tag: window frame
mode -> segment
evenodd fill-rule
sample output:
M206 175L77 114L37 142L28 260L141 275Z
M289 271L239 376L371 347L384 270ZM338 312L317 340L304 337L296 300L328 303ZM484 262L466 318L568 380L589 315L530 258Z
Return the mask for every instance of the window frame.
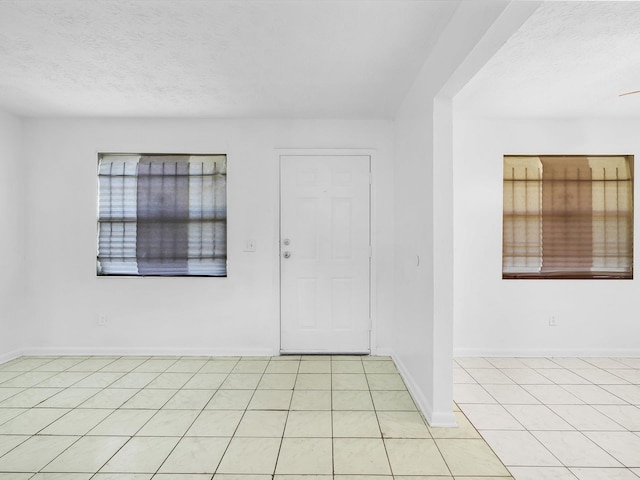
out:
M633 280L634 261L634 154L504 154L503 158L502 257L502 279L508 280L527 279L539 280L550 279L568 280L572 279ZM556 184L563 183L560 197L571 197L570 187L572 184L585 186L589 181L589 199L591 205L588 211L591 228L590 256L566 256L566 263L576 262L570 270L554 269L550 266L548 271L544 272L544 243L543 224L545 217L543 202L548 206ZM599 251L595 249L600 245L592 238L596 228L598 214L603 215L606 223L608 209L606 203L607 197L606 182L615 183L616 208L615 213L617 231L620 232L620 224L624 228L622 236L617 237L615 244L617 248L624 247L622 258L627 260L628 264L621 266L613 266L607 271L605 266L598 267L595 263L607 258L607 242L600 242L606 249ZM606 171L603 167L602 178L595 169L589 169L589 178L569 178L566 173L572 169L564 167L564 177L543 178L543 163L568 161L602 164L608 159L622 161L628 169L628 178L614 179L606 178ZM527 222L527 216L536 217L539 225L537 245L527 239L528 233L535 239L537 232L519 232L520 244L516 241L514 225L518 216L523 217L522 221ZM540 169L528 181L526 172L523 180L521 172L518 176L512 171L510 179L507 170L509 159L513 162L512 166L523 168L526 163L538 160ZM580 204L568 214L558 217L558 208L551 207L551 211L546 214L548 223L558 222L558 218L570 218L575 222L580 223ZM530 246L539 248L539 257L531 255L532 263L539 262L539 267L536 272L532 266L528 272L525 266L520 266L520 272L515 265L506 266L508 261L527 261ZM507 189L510 185L514 193L516 182L524 182L525 187L524 202L524 213L518 210L514 194L508 198ZM538 191L539 210L530 212L528 208L529 196L525 190L528 183ZM557 252L559 244L561 250L568 250L576 246L571 239L559 242L555 238L549 241L548 250ZM580 227L573 226L558 230L567 237L575 236ZM583 269L578 265L585 257L591 260L590 270ZM619 190L620 182L630 181L628 191L621 194ZM547 197L543 197L543 186L552 187ZM629 203L626 208L619 209L619 199ZM554 259L563 258L552 253L548 262L553 263ZM608 228L605 222L601 233L606 238ZM550 238L554 236L553 226L548 227ZM550 173L564 166L558 165L551 168ZM523 196L520 191L519 204L523 204ZM565 199L562 206L566 207L570 200ZM603 206L602 210L596 209L596 204ZM594 195L601 195L603 200L600 204L600 198ZM513 228L511 235L507 230ZM580 201L580 194L578 190L578 201ZM627 241L621 241L626 235ZM517 165L519 160L523 165ZM626 217L626 223L621 223Z
M227 172L229 161L229 153L212 153L192 152L188 153L172 152L151 153L145 152L139 152L133 153L130 151L125 152L115 151L97 151L96 172L96 242L95 250L96 252L95 275L99 278L227 278L229 274L228 218L228 187ZM224 275L194 274L143 274L121 273L101 273L99 265L100 219L100 163L103 158L110 156L129 156L146 157L179 156L196 157L200 156L207 157L215 157L220 156L225 157L225 193L224 191L225 203L224 233L225 241L225 262Z

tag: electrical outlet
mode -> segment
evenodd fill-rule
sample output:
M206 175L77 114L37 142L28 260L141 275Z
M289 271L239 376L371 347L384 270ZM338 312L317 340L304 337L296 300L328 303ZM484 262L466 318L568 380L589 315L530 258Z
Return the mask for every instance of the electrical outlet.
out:
M97 320L96 322L98 327L106 327L107 325L107 318L106 314L98 314Z
M551 327L557 326L557 319L555 315L550 315L548 325Z

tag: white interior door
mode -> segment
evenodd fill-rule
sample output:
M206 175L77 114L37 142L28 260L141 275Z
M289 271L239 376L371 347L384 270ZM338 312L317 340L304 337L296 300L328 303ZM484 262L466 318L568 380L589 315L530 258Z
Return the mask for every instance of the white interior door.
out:
M281 228L280 232L281 292L281 351L291 353L369 353L370 346L370 156L281 156Z

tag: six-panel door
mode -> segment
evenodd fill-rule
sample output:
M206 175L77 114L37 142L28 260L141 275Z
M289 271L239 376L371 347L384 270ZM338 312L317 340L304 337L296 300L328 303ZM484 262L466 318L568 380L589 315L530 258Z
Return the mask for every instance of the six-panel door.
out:
M314 353L368 353L370 349L370 156L281 156L281 228L280 232L281 292L281 352Z

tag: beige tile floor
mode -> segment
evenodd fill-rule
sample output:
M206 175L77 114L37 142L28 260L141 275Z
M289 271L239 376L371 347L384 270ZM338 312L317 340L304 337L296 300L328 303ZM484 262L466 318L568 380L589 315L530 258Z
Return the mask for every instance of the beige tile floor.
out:
M640 476L640 358L457 358L454 367L454 400L507 467L516 480L638 480Z
M0 365L0 480L150 480L270 480L275 474L275 480L447 480L505 480L513 478L462 413L456 411L460 428L427 428L389 357L330 356L287 356L283 357L203 358L173 357L25 357Z

